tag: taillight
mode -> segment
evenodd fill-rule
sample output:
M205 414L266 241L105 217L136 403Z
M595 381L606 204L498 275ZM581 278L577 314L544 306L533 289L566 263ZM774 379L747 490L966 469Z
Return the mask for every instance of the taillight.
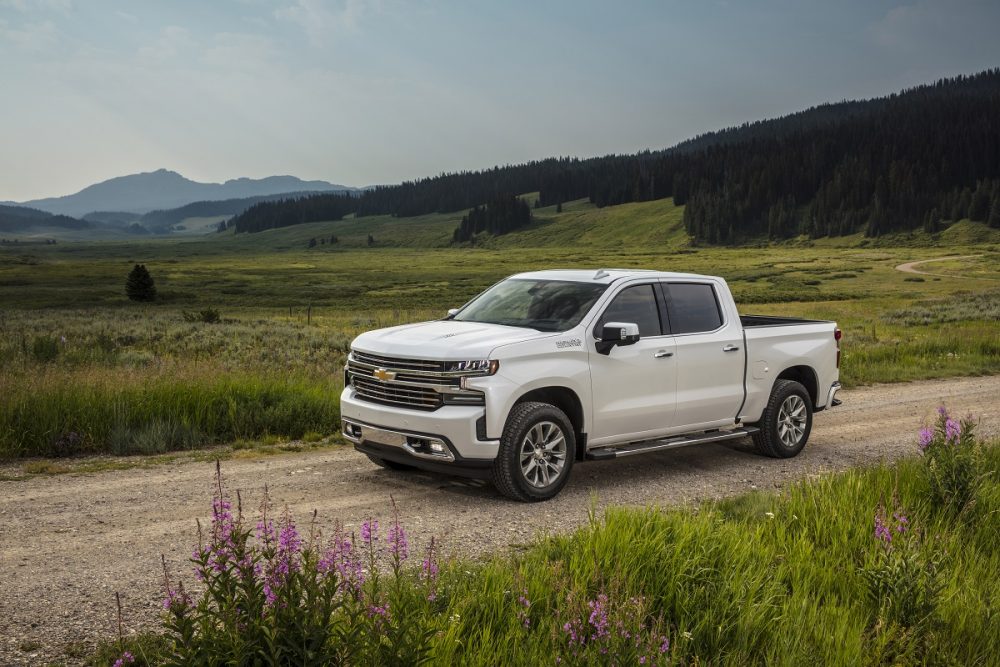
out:
M835 327L834 336L837 348L836 351L836 366L839 370L840 364L841 353L840 348L840 341L843 337L843 333L841 329Z

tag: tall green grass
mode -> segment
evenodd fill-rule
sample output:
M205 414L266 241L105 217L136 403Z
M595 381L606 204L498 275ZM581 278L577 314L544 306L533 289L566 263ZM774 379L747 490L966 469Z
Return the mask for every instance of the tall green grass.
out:
M122 454L163 452L272 434L296 438L310 431L333 433L339 424L339 378L335 376L327 382L293 376L222 373L171 364L161 369L138 369L130 371L86 369L82 372L40 372L37 376L0 377L0 458L44 455L59 456L99 452Z
M409 591L389 614L407 618L415 635L428 638L431 664L609 664L616 654L604 655L600 648L626 645L626 631L639 629L647 648L650 632L658 647L663 636L669 639L669 651L655 656L655 664L766 665L948 664L993 666L1000 651L1000 526L995 518L1000 510L1000 442L983 451L982 478L974 512L960 521L948 506L938 504L929 486L926 461L914 459L822 477L795 485L780 495L758 492L690 508L610 508L573 533L541 539L518 556L495 556L481 563L460 559L443 564L429 600L425 579L401 579L392 584ZM568 626L594 631L591 605L605 597L610 637L591 639L583 652L570 641ZM884 592L915 587L929 593L920 617L895 616ZM909 522L889 546L875 535L873 517L880 506L904 510ZM898 576L917 577L919 581L892 581L895 571L883 569L879 575L893 587L873 588L869 574L891 553L915 558L916 567L901 570ZM640 619L618 625L624 608L641 611ZM154 664L162 658L155 651L144 656ZM106 656L124 647L108 645Z

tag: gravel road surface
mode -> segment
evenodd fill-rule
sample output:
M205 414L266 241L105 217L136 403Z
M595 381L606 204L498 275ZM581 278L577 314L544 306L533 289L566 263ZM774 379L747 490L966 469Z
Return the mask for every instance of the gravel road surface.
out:
M420 473L395 473L378 468L348 447L222 463L229 489L242 489L244 508L256 508L265 482L276 507L286 506L304 523L315 508L324 527L339 519L350 529L369 516L388 516L390 493L396 500L403 522L420 544L434 535L453 553L475 556L523 545L539 534L569 530L585 522L590 504L669 505L729 495L752 489L778 489L810 475L915 454L916 431L942 401L957 412L982 415L981 434L1000 435L1000 376L866 387L842 392L843 406L817 415L809 446L792 460L771 460L754 454L749 441L686 448L608 462L579 464L563 494L548 503L528 505L506 501L488 485L447 480ZM209 463L184 462L123 471L31 477L21 481L0 481L0 664L43 664L49 661L75 663L81 648L116 634L115 591L122 593L126 633L155 625L160 611L160 555L164 553L175 577L192 578L186 561L196 540L195 518L207 522L214 466Z

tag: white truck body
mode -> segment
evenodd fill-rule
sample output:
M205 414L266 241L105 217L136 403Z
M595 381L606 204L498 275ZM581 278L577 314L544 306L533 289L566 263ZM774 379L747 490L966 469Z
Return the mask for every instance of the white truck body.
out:
M444 319L366 332L353 341L340 402L344 434L361 451L380 462L495 479L497 460L516 405L528 402L557 406L571 424L574 459L599 459L684 444L750 435L765 416L778 379L800 384L808 394L809 415L835 404L839 373L839 332L834 322L740 316L725 280L711 276L638 270L552 271L522 273L499 283ZM532 298L533 291L548 295L545 309L579 310L561 321L557 316L530 321L537 327L461 319L464 312L481 313L522 307L500 303ZM620 332L623 339L605 343L600 336Z

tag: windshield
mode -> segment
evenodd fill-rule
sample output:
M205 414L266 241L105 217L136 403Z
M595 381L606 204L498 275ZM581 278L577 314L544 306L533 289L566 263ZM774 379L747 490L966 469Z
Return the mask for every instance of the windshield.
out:
M564 331L577 325L608 286L603 284L548 280L509 279L495 285L480 295L452 318L457 321L478 322L530 328L542 331Z

